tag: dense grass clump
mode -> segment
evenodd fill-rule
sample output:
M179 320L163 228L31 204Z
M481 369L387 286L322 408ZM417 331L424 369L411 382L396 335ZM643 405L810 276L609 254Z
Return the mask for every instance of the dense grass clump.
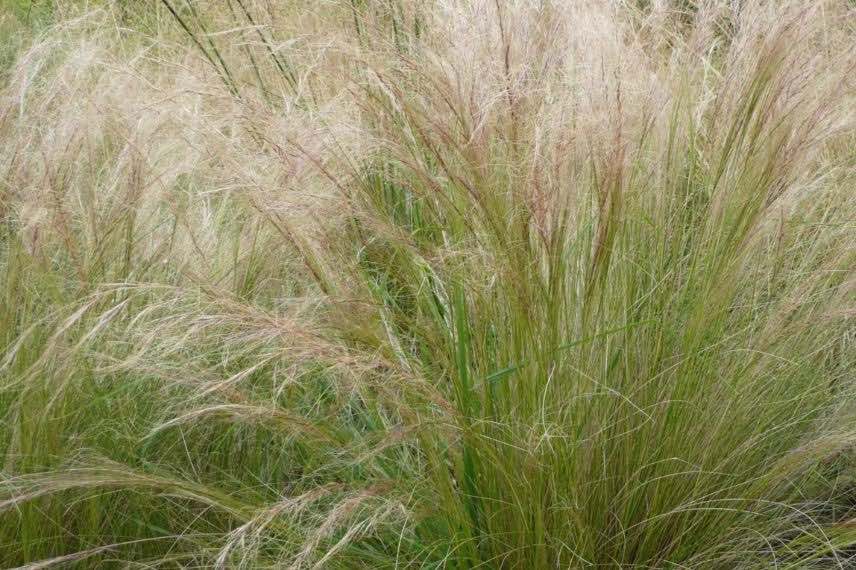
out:
M122 568L847 568L856 564L856 319L856 33L853 4L843 0L774 2L393 0L182 0L91 2L53 0L31 12L24 1L0 7L0 473L0 566Z

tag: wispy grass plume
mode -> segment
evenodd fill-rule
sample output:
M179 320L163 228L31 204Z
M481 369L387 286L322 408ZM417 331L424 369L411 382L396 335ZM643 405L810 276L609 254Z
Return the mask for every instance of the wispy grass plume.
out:
M165 0L148 4L56 1L41 30L26 25L18 9L2 13L0 25L16 28L0 71L0 415L0 562L4 567L407 568L848 568L854 564L854 387L856 324L856 164L853 6L846 2L615 2L383 1Z

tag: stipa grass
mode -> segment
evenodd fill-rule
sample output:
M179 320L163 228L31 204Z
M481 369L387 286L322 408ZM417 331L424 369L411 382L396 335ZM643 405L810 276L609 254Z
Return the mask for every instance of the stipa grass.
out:
M235 0L108 6L88 13L58 2L55 25L19 53L2 91L0 119L3 216L0 399L3 414L0 559L5 566L327 568L670 568L842 568L852 564L854 309L854 117L852 8L841 2L739 5L667 3L336 2L315 6Z

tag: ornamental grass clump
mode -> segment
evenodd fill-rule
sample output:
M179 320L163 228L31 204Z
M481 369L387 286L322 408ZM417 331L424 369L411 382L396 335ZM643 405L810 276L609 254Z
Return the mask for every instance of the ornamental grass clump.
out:
M57 0L37 26L10 9L15 54L0 75L0 264L3 287L0 314L0 562L4 567L301 568L846 568L854 563L856 341L856 86L853 8L848 2L496 2L484 0L295 3L278 0L173 0L79 4Z

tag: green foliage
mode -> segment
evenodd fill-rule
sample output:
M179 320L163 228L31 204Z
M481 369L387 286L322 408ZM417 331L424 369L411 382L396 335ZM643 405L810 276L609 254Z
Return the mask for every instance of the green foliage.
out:
M848 29L826 12L748 10L727 30L703 27L724 17L697 6L681 15L681 34L648 21L653 6L592 7L344 1L310 9L297 3L162 1L150 13L123 20L119 5L74 18L65 13L29 48L17 47L0 99L0 241L0 566L40 565L256 568L826 568L852 565L854 340L854 136L846 72Z

